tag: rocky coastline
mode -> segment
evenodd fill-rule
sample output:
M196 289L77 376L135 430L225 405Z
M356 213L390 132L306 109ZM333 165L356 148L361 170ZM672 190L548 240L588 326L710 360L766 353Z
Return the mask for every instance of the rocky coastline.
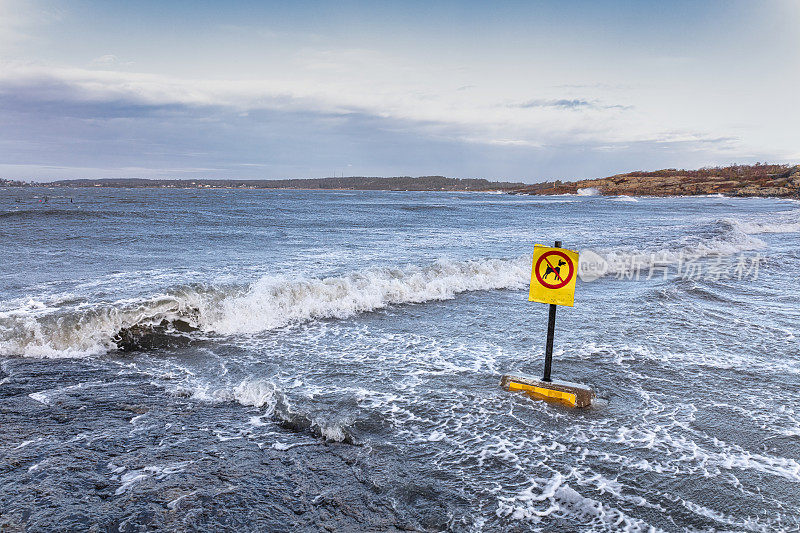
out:
M616 175L604 178L564 182L559 181L539 183L523 187L509 192L516 194L551 195L562 194L588 194L646 196L680 196L722 194L726 196L761 197L800 198L800 165L759 165L740 165L690 170L667 169L650 172L642 171Z

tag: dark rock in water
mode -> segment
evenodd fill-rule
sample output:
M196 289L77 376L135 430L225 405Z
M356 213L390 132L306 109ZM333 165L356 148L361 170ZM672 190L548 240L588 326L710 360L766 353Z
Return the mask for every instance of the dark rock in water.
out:
M189 333L197 330L197 328L192 326L186 321L180 319L176 319L169 323L174 330L185 333Z
M157 325L144 325L138 324L128 328L121 329L113 339L119 350L124 352L145 351L159 349L185 347L192 343L192 338L184 333L190 333L197 330L184 320L163 321Z

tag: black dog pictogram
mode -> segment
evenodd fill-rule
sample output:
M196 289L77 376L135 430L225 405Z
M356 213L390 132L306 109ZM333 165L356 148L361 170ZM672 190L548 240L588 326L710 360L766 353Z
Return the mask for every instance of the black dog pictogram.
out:
M564 261L559 259L558 266L552 268L549 263L544 274L543 279L547 279L548 274L554 274L556 278L560 280L561 278L560 274L560 270L561 266L568 264Z

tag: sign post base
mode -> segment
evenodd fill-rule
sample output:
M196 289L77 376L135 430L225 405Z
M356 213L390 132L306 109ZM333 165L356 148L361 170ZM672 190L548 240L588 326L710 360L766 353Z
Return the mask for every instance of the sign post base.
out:
M546 382L540 379L527 376L509 375L504 375L501 380L501 386L510 391L523 391L535 398L551 401L556 401L568 405L581 408L590 406L592 401L595 396L592 390L585 385L557 380Z

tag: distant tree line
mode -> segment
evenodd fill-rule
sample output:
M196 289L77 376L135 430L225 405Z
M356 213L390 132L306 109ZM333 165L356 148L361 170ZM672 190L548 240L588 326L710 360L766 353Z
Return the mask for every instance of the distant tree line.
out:
M402 176L398 177L337 177L302 179L256 180L220 179L161 179L127 178L83 179L61 180L43 183L26 183L18 180L0 179L0 187L23 186L154 188L229 188L321 190L326 189L351 190L436 191L476 191L499 190L526 192L546 191L569 187L576 182L564 182L557 180L528 184L512 182L498 182L475 178L463 179L440 176L426 176L416 177ZM657 178L680 177L695 182L726 180L741 182L755 182L788 178L797 172L798 167L782 164L759 163L752 165L733 165L722 167L706 167L695 170L669 168L655 171L637 171L601 178L618 182L633 178Z
M306 179L260 180L198 179L183 179L179 180L165 179L124 178L62 180L46 183L30 183L35 186L78 187L171 188L237 188L322 190L327 189L362 190L429 191L476 191L513 189L521 187L524 183L502 182L494 182L484 179L463 179L440 176L423 176L421 177L346 177Z
M663 177L684 176L690 178L721 178L731 180L742 180L746 181L766 179L777 179L788 177L793 171L793 167L788 165L760 163L759 162L753 165L734 165L723 167L705 167L695 170L676 169L672 168L654 171L636 171L612 176L613 178L622 177Z
M30 185L25 182L16 180L12 180L0 178L0 187L18 187Z

